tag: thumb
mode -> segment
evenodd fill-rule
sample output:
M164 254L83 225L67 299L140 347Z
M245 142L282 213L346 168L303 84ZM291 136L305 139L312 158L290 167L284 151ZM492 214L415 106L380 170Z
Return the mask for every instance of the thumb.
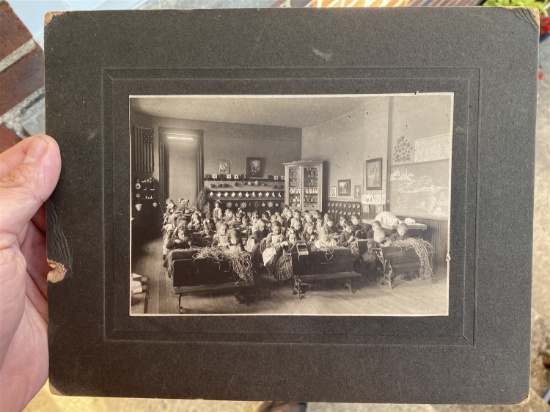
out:
M15 238L25 227L45 201L52 193L59 178L61 163L59 148L54 139L46 135L37 135L24 140L0 155L0 250L11 245Z

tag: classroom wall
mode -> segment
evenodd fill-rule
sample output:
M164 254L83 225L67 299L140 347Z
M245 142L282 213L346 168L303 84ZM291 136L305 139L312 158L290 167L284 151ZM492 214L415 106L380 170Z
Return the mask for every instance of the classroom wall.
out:
M152 122L157 140L159 127L190 130L202 130L204 139L204 174L218 174L218 160L229 160L230 174L246 174L246 157L261 157L265 158L264 177L268 175L284 175L283 163L300 159L301 147L301 129L295 128L240 124L232 123L210 122L156 117L152 117Z
M388 134L389 97L381 97L377 100L372 102L365 107L345 116L318 126L304 128L302 134L302 160L325 160L329 162L328 172L329 190L331 186L337 186L338 180L351 179L352 196L331 198L330 201L337 200L348 201L353 200L353 190L356 185L361 185L362 194L365 192L364 171L366 160L381 157L383 161L383 168L385 172L386 166ZM386 192L386 184L384 176L382 190L368 192L377 194Z
M435 162L421 163L414 164L414 143L416 139L442 135L451 132L452 111L451 107L452 103L450 95L433 96L424 96L395 96L390 98L389 146L390 150L394 147L398 139L405 136L413 148L411 152L411 170L421 170L421 166L430 166L439 168L442 176L444 169L448 170L450 160L440 160ZM445 259L448 249L448 218L424 216L416 216L412 213L396 213L401 218L412 217L419 223L425 223L428 228L422 236L435 247L435 262L441 265L445 263ZM391 198L391 186L387 192L388 209L392 211L392 202L395 210L395 199ZM389 181L389 185L398 184L398 182ZM407 168L407 162L400 169ZM441 186L445 182L437 182ZM437 176L432 176L436 182ZM421 177L416 175L413 179ZM392 165L390 159L390 170Z
M195 138L192 140L184 140L166 139L164 149L166 154L165 158L167 174L166 178L167 180L166 185L167 193L164 194L167 198L176 199L182 197L190 200L192 204L196 202L196 196L200 189L197 186L197 154L199 139Z
M451 98L449 94L437 96L431 95L422 95L394 96L390 98L392 109L390 116L391 120L390 140L394 140L402 136L406 136L414 140L418 138L433 136L449 132L450 128L451 113L450 109L451 105Z
M405 180L392 176L389 181L390 189L387 193L387 199L389 210L408 217L442 220L448 220L448 215L450 187L449 158L432 157L430 162L416 156L415 149L418 140L439 142L441 139L449 143L451 130L452 102L451 94L443 95L395 96L390 98L389 149L390 164L389 173L412 174ZM422 191L418 188L418 193L401 193L400 185L410 185L414 183L417 187L421 183L428 191ZM397 149L403 148L404 141L408 145L407 156L399 155L405 151ZM394 156L399 156L397 161Z

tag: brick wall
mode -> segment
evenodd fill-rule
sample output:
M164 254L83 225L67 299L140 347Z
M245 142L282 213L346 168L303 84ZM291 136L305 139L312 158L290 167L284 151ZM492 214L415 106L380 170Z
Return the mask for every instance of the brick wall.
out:
M44 58L42 49L32 38L31 34L14 12L7 1L0 0L0 152L5 151L21 139L44 131Z

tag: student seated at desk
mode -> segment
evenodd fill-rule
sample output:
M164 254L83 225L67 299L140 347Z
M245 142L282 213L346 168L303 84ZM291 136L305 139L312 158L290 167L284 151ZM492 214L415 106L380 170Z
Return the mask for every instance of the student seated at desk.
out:
M281 225L276 221L271 228L271 233L269 233L266 239L266 247L273 247L278 250L282 247L282 243L286 240L284 234L283 236Z
M390 241L393 242L400 240L403 240L409 237L408 234L409 229L407 224L406 224L402 222L402 223L399 224L397 228L397 232L391 235L389 238Z
M315 224L312 213L309 211L305 211L303 215L302 224L305 227L306 224Z
M176 230L175 235L171 240L169 240L166 246L168 250L177 249L189 249L192 244L192 233L188 230L186 226L182 225Z
M214 236L213 245L215 246L224 247L228 247L229 245L228 232L228 224L226 223L221 223L219 226L217 233Z
M222 220L223 221L229 225L233 223L234 219L234 214L232 210L228 208L228 209L225 210L225 212L224 216Z
M166 202L166 211L164 212L163 219L163 224L169 223L169 219L176 209L176 206L172 199L167 199Z
M260 247L262 245L262 241L264 241L263 245L265 249L265 243L264 239L266 239L269 233L267 226L267 222L262 219L257 219L256 223L253 226L251 235L248 239L245 248L245 250L251 253L252 259L253 264L259 264L262 259ZM255 219L254 215L252 219Z
M203 227L200 214L198 212L194 212L191 217L191 221L188 225L188 229L192 232L200 232Z
M322 226L322 230L325 235L329 235L329 237L337 237L338 234L336 229L334 225L334 221L332 217L328 214L325 214L324 221L324 225ZM321 232L321 230L318 231Z
M315 241L312 247L311 246L312 251L317 250L321 250L326 249L333 248L338 245L337 244L337 240L332 237L334 236L330 234L323 231L319 234L319 239Z
M212 216L215 220L216 221L222 220L223 216L223 210L221 209L221 205L220 201L216 201L215 204L215 206L212 213Z
M344 231L344 225L346 221L346 219L344 215L340 215L339 218L338 224L335 227L337 232L340 234Z
M202 225L202 229L199 233L199 235L204 237L213 238L216 233L216 227L213 219L211 218L207 218L203 220Z
M252 232L252 228L250 224L249 219L247 215L244 215L242 218L240 228L239 226L239 231L240 231L242 236L244 236L246 240L247 239L251 236Z
M355 237L353 231L353 226L351 222L349 221L344 221L342 227L343 225L343 230L340 234L338 240L338 246L348 247L351 243L355 241Z
M366 233L366 239L372 239L374 236L374 231L377 229L382 229L380 222L376 220L375 220L371 223L371 227Z
M304 229L303 236L303 240L308 244L314 244L315 241L318 240L318 235L315 231L315 224L312 222L306 222Z
M363 239L367 238L366 232L361 225L360 222L359 216L356 214L352 214L350 218L350 219L352 226L352 231L356 239Z
M267 222L263 219L258 219L257 223L256 224L256 230L254 230L252 234L252 238L254 239L254 243L257 244L267 237L269 233L269 229L267 227Z
M266 247L262 253L262 257L264 266L273 274L275 267L277 261L282 254L282 250L283 246L288 244L285 237L282 233L282 229L279 223L275 222L271 228L271 233L267 235L266 242Z
M240 252L244 251L241 239L240 232L236 229L231 229L228 234L228 251L231 252Z
M376 266L378 260L375 249L382 246L386 238L385 232L380 228L376 228L374 231L373 238L367 240L367 250L362 255L362 261L366 264L368 273L372 271L376 268Z
M290 232L288 235L288 239L285 243L284 241L283 244L284 249L289 251L293 249L298 241L299 240L296 235L296 233Z
M288 230L292 229L292 232L295 233L298 240L302 240L303 234L303 230L302 226L301 221L296 219L296 220L293 221L290 229Z

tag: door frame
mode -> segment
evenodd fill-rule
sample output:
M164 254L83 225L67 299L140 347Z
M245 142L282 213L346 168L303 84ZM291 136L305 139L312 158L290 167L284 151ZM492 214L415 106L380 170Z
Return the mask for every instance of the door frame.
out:
M196 198L204 186L204 131L197 129L173 128L158 126L158 132L159 174L159 183L162 202L166 202L167 189L166 185L165 170L166 165L165 158L165 136L169 134L176 135L192 135L197 138L197 143L196 164L197 168L196 173L197 179L196 183L197 191L195 194Z

